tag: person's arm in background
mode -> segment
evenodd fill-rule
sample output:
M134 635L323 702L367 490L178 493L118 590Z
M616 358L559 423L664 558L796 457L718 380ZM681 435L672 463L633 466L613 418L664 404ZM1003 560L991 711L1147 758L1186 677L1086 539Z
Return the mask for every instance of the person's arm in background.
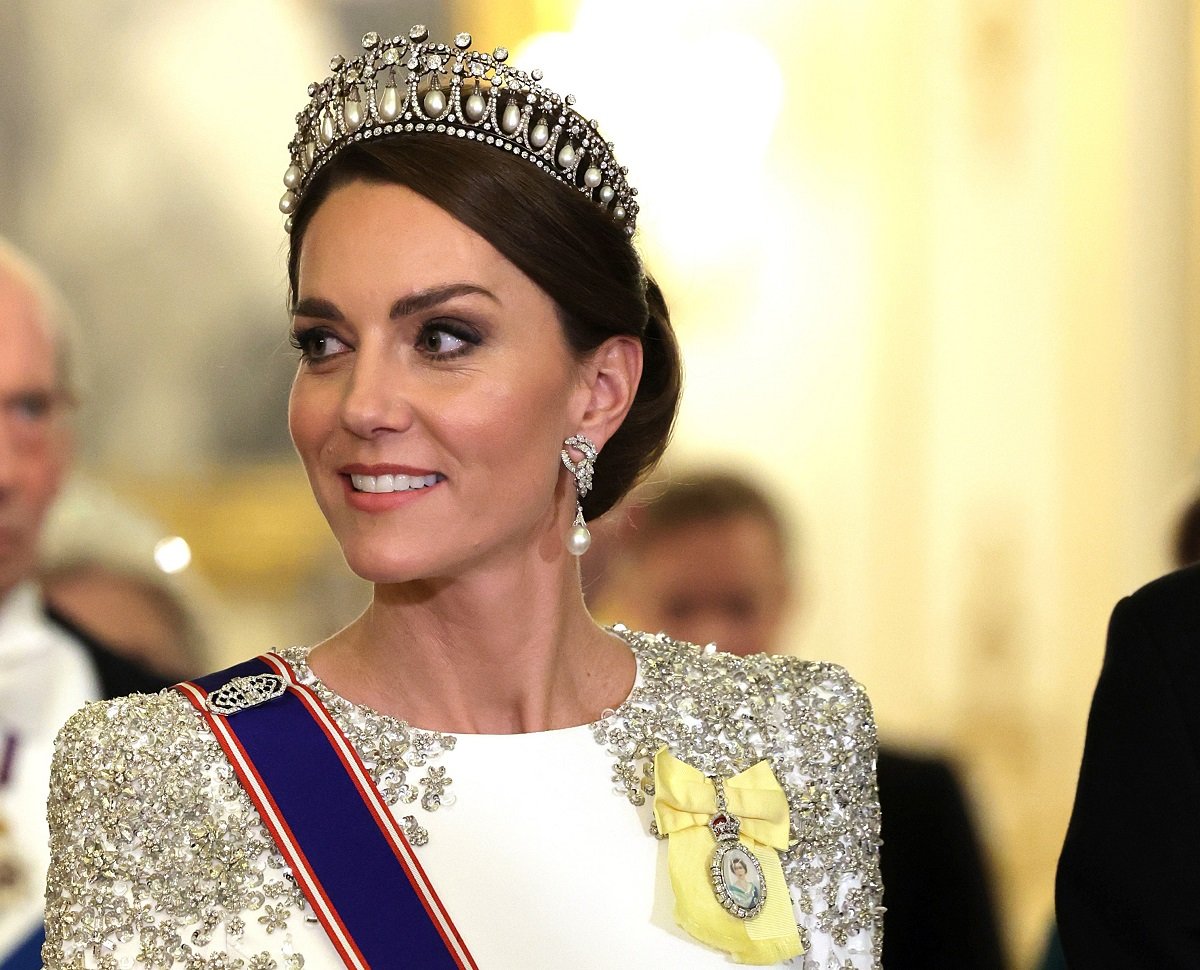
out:
M1093 700L1073 813L1058 868L1056 899L1058 925L1068 966L1088 970L1116 967L1200 967L1200 774L1198 770L1197 727L1200 722L1200 661L1200 570L1193 568L1167 576L1117 604L1110 623L1106 655Z
M885 970L924 970L931 967L953 967L957 970L1003 970L1007 966L988 869L967 798L951 764L943 759L898 752L883 744L880 749L877 767L883 838L881 857L886 912L883 957Z

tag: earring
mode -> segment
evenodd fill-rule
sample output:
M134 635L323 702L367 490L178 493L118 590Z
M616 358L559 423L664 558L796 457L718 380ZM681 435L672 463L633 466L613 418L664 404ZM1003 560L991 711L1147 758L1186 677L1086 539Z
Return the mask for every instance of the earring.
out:
M585 435L577 434L566 439L560 456L564 465L574 478L577 492L577 513L567 540L568 551L575 556L582 556L590 546L591 536L584 519L581 500L592 488L595 461L598 455L598 451L593 441ZM568 448L579 452L582 456L578 462L572 461Z

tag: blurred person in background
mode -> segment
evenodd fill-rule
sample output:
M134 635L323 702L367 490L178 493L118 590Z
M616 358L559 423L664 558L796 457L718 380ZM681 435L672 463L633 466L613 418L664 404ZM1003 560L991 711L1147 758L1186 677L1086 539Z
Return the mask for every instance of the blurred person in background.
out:
M1044 967L1098 968L1137 967L1200 967L1200 515L1200 498L1197 494L1178 517L1172 538L1172 554L1177 571L1154 581L1118 603L1111 616L1104 660L1092 701L1074 805L1058 866L1056 892L1057 940L1052 936Z
M166 682L86 636L44 602L36 583L43 523L72 460L71 412L76 397L64 304L37 269L5 241L0 240L0 338L6 351L0 357L0 968L11 970L39 967L44 875L49 860L45 808L54 736L70 713L89 700L161 688Z
M76 628L111 650L173 682L195 676L205 668L205 649L202 634L186 600L167 575L153 567L137 568L108 561L98 556L87 556L52 564L39 575L43 596L50 608L74 624Z
M1172 551L1175 568L1182 568L1200 561L1200 494L1196 494L1187 504L1178 517L1172 538Z
M780 651L782 627L804 591L793 564L795 542L780 507L755 483L738 473L705 472L680 475L665 486L650 484L617 510L597 533L602 555L588 561L585 591L600 613L649 631L658 631L741 655ZM884 970L997 970L1006 964L989 875L966 797L951 765L944 760L902 752L882 744L876 764L884 841L881 853L885 912Z

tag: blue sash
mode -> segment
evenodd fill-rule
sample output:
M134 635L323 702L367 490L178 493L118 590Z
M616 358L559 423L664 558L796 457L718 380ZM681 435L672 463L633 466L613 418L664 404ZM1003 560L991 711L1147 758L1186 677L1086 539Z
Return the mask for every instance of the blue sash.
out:
M476 965L409 845L355 751L310 687L298 682L290 666L277 654L267 654L177 687L203 715L346 966L357 970L410 967L432 970L477 970Z
M9 954L6 958L0 959L0 970L42 970L41 949L45 939L44 925L39 922L35 930Z

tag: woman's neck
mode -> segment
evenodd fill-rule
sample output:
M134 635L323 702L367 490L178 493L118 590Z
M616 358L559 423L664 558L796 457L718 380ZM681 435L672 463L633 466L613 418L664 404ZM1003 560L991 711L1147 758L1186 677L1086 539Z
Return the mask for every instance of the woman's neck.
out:
M453 733L503 734L542 731L588 723L627 698L637 667L627 644L595 625L584 605L574 562L556 569L545 563L452 581L433 581L376 587L371 606L350 626L315 648L308 659L316 674L333 690L348 699L402 719L416 727Z

